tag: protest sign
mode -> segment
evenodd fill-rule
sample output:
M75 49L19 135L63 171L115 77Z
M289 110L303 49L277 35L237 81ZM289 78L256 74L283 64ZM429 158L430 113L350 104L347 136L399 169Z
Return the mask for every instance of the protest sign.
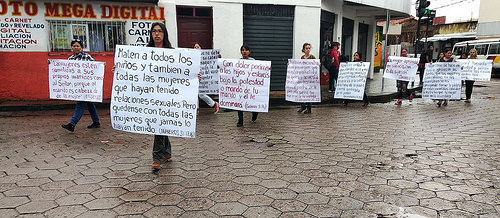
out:
M217 67L219 54L220 54L220 50L214 50L202 49L201 52L201 57L200 74L202 75L202 79L200 83L199 90L199 94L219 94L219 71Z
M114 73L110 113L113 129L136 133L162 135L195 138L195 133L199 82L198 77L200 70L200 52L158 48L117 45L115 52L115 63L116 69Z
M334 98L338 99L342 99L363 100L364 91L366 83L367 75L369 70L370 64L369 62L350 62L348 63L340 63L339 73Z
M384 73L383 77L385 78L406 81L414 81L418 67L419 59L417 58L412 58L393 56L389 56L387 64Z
M220 107L243 111L262 112L268 112L269 100L270 78L271 61L260 61L244 59L219 59L220 66L219 73L220 78L219 85L219 103Z
M105 62L68 60L61 60L51 59L49 62L49 87L50 99L58 99L79 101L102 102L103 83Z
M468 59L460 59L456 60L462 64L462 80L484 81L490 81L491 77L492 68L493 62L492 60L488 60Z
M422 93L422 98L431 99L460 99L461 91L461 64L457 62L438 62L431 64L427 63L425 66L424 81Z
M285 87L286 93L285 99L288 101L297 102L321 102L320 82L319 59L289 59L288 61L286 83Z

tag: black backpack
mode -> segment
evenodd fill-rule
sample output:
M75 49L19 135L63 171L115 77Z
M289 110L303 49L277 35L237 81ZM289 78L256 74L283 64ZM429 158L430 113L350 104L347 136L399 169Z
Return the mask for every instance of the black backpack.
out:
M330 70L333 66L332 60L331 53L332 52L328 51L327 54L324 55L322 59L323 59L322 62L323 66L327 69Z

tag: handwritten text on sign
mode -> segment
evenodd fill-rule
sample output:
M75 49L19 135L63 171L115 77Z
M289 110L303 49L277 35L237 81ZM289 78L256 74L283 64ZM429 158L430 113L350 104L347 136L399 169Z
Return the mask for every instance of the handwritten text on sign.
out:
M102 95L104 72L104 62L67 60L56 60L50 60L49 69L49 89L51 99L59 99L81 101L102 102Z
M268 112L271 62L269 61L260 61L244 59L219 59L221 68L219 70L220 76L219 87L220 85L219 98L219 103L220 107L244 111L261 112Z
M320 86L319 59L289 59L288 61L286 83L285 87L286 93L286 100L294 102L321 102Z
M362 100L363 98L367 75L369 70L370 62L350 62L348 63L341 63L340 65L338 78L337 85L335 92L334 98L343 99Z
M440 62L436 63L430 64L429 63L425 65L424 82L422 94L422 98L433 99L460 99L461 89L461 64L457 62Z
M388 59L387 65L383 77L386 78L405 81L414 81L418 67L419 59L417 58L408 58L404 57L390 56Z
M119 130L130 132L146 134L165 135L191 138L195 137L197 103L199 82L197 75L199 73L200 53L196 52L171 49L127 46L117 45L115 52L115 63L116 69L114 74L110 113L113 128Z
M490 81L491 77L492 67L492 60L487 60L467 59L458 59L457 62L459 62L463 65L462 72L462 80L484 81Z
M220 50L211 50L205 49L201 51L201 63L200 70L201 68L200 74L202 75L202 79L200 83L199 92L201 94L219 94L219 72L217 68L218 58Z

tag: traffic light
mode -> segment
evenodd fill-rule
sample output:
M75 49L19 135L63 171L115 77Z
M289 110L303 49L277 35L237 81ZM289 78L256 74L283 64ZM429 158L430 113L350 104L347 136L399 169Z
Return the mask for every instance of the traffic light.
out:
M428 0L419 0L419 4L417 10L417 17L420 17L429 16L430 12L430 10L428 8L430 4L430 1Z

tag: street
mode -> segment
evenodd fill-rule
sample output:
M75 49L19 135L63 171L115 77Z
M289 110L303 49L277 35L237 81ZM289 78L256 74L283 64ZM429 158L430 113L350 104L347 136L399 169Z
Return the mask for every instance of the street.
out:
M272 108L268 113L260 113L256 123L251 123L251 113L245 112L244 127L236 127L237 112L224 112L214 115L208 107L199 110L196 139L172 138L172 161L162 165L162 169L156 173L151 172L153 136L116 131L111 128L109 111L97 110L101 120L101 129L86 129L91 120L87 112L72 133L61 128L72 116L74 110L0 112L0 213L2 217L22 216L33 217L106 217L135 215L149 217L217 217L221 216L276 217L500 217L500 78L489 82L477 82L473 92L472 104L452 100L447 107L437 107L433 100L417 98L411 103L404 99L401 106L394 105L394 101L383 104L370 104L367 108L358 102L345 107L340 104L313 105L312 114L299 114L296 107L285 106Z

